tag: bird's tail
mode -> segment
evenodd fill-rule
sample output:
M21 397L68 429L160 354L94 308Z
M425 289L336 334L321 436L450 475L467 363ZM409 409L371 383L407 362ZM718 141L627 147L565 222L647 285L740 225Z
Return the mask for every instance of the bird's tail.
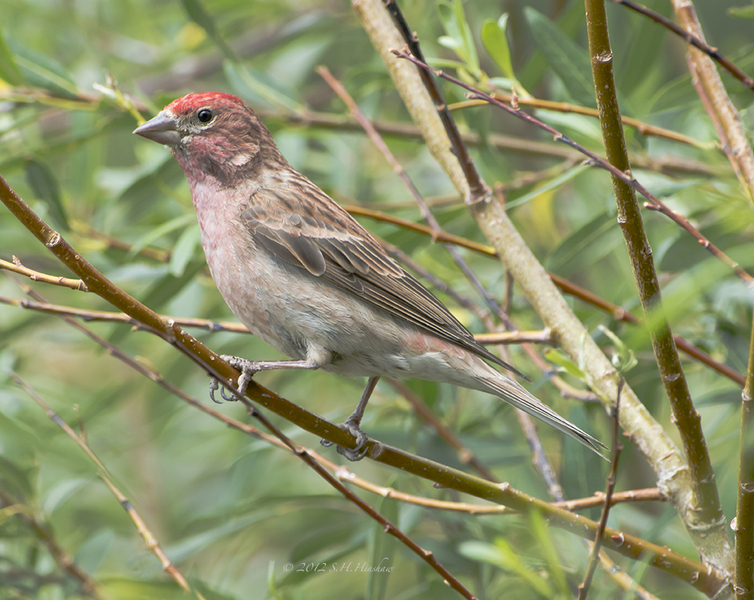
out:
M583 444L604 458L600 451L607 448L604 444L577 427L543 403L516 382L496 372L497 378L484 377L477 380L487 391L496 395L518 408L558 430Z

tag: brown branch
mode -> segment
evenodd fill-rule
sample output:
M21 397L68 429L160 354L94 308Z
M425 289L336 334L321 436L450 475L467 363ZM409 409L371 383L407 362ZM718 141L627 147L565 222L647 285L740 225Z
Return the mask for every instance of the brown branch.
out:
M229 379L237 377L238 373L211 351L177 327L163 322L157 315L108 281L66 243L58 233L48 227L7 185L4 179L0 177L0 199L23 224L59 258L84 280L89 289L159 332L163 338L222 381L230 389L234 389ZM435 481L440 485L506 505L525 513L535 510L542 512L553 524L581 536L593 536L597 526L593 521L554 507L517 491L506 484L492 486L483 480L436 463L416 457L385 445L380 445L381 452L373 459ZM724 584L718 573L671 551L618 531L607 528L605 534L604 545L632 558L643 556L653 565L677 576L709 596L714 595ZM355 439L335 426L284 400L272 392L252 382L247 391L248 396L308 430L339 445L354 447ZM333 478L308 454L280 433L270 422L265 425L287 446L329 481ZM428 562L435 559L423 553L422 558ZM372 441L370 441L370 454L374 454ZM388 533L395 535L397 530L389 529ZM333 479L333 486L340 485ZM362 502L356 497L353 502Z
M88 322L96 321L101 322L117 322L131 325L136 329L147 329L142 323L123 313L82 309L37 301L0 296L0 303L17 307L50 314L65 315L78 318ZM482 344L508 344L529 343L552 344L552 335L547 329L539 331L518 331L476 334L475 338ZM212 332L223 331L246 334L251 333L244 325L236 322L207 320L209 319L163 316L163 318L174 322L181 327L199 328Z
M538 314L557 336L560 344L573 359L583 359L587 381L607 405L615 396L619 375L573 313L511 222L503 207L491 196L468 208L486 236L500 254L502 262L512 273ZM453 147L415 68L404 60L397 60L393 50L405 44L378 0L354 0L354 6L371 40L384 62L409 112L422 130L430 150L452 181L457 191L466 198L469 194L469 185L457 161L449 149ZM696 548L703 548L719 541L719 535L694 531L692 505L688 492L690 481L688 466L668 435L647 410L630 387L626 386L622 397L621 426L645 455L657 475L658 485L669 496Z
M265 433L254 427L236 420L196 400L162 377L158 372L129 356L112 344L65 314L59 314L64 321L106 349L110 355L120 360L138 373L156 383L183 401L229 426L239 431L290 452L291 448L272 435ZM513 511L505 506L492 506L435 500L404 493L387 487L379 486L359 477L342 465L335 464L309 448L305 450L337 476L340 481L352 484L371 492L405 502L430 508L470 513L475 515L496 514L506 514ZM618 493L612 497L611 504L651 501L666 501L659 488L649 488ZM603 492L597 491L593 497L552 503L553 505L571 511L583 510L603 505L605 501ZM23 292L33 296L42 306L49 303L27 284L20 284ZM460 453L464 454L464 447L459 447ZM391 383L402 384L388 380Z
M379 221L386 222L432 237L438 241L452 243L490 257L498 257L497 253L493 247L482 244L442 231L436 231L427 226L419 224L384 213L356 206L349 205L345 207L350 213L359 216L365 216ZM595 294L570 282L554 273L549 272L550 279L564 292L580 299L589 304L609 313L617 320L637 325L641 324L642 320L624 309L603 299ZM674 335L675 344L684 352L728 378L743 386L745 378L735 370L717 361L705 352L678 335ZM405 255L399 259L406 263Z
M717 62L735 78L740 81L748 88L754 90L754 79L751 78L731 61L724 56L715 48L710 46L702 39L694 35L690 32L684 29L662 15L642 5L635 3L630 0L613 0L616 4L620 4L645 16L664 27L676 35L681 37L686 43L701 51Z
M451 243L490 257L499 257L493 247L475 242L443 231L437 231L428 226L412 222L383 212L371 210L360 206L349 205L344 207L351 214L390 223L431 237L436 240ZM562 291L604 311L609 313L617 320L637 325L643 321L619 306L615 305L551 272L549 276ZM6 298L0 302L11 303L21 307L50 312L65 312L74 316L79 316L85 320L102 321L120 320L143 330L143 325L125 315L118 316L114 313L95 311L90 311L50 305L49 310L26 301L15 301ZM744 385L745 377L728 366L717 361L708 354L678 335L674 335L675 343L682 351L740 385ZM471 310L478 314L478 307L469 303L438 279L419 267L404 254L382 240L381 242L389 252L416 272L421 272L421 276L431 281L434 286L451 296L462 306ZM211 331L231 331L241 333L249 332L244 326L238 323L176 317L165 317L174 320L179 326L196 327ZM552 379L565 395L592 402L597 397L583 398L569 384ZM131 252L132 245L117 239L105 236L109 246ZM43 281L57 285L58 277L46 274L38 274L45 276ZM158 253L163 251L145 248L143 250ZM0 261L0 266L11 263ZM648 209L653 205L644 204ZM76 283L81 280L69 280Z
M307 429L314 432L338 445L353 448L356 442L355 438L338 427L266 390L252 381L245 396L241 396L231 380L236 381L239 373L217 355L174 323L166 321L157 314L118 288L100 273L67 243L60 234L49 227L8 185L4 178L0 177L0 198L6 206L47 248L84 281L90 290L124 312L143 323L158 335L218 379L227 389L232 390L247 407L251 414L292 450L295 454L349 500L374 519L382 524L385 532L397 538L442 576L453 588L469 600L474 597L436 559L432 553L423 549L332 476L304 450L297 446L251 404L249 398ZM373 458L393 461L410 471L419 467L411 457L389 447L370 440L368 447ZM447 479L450 472L443 467L446 473L442 478ZM449 478L456 479L457 472ZM461 473L461 477L471 477Z

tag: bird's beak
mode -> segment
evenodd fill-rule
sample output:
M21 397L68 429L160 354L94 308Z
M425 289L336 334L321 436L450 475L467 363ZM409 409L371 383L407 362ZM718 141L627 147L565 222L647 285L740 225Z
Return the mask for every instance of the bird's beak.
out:
M162 111L155 117L141 125L132 132L134 133L161 144L172 146L178 145L181 141L183 135L178 131L175 117L171 114Z

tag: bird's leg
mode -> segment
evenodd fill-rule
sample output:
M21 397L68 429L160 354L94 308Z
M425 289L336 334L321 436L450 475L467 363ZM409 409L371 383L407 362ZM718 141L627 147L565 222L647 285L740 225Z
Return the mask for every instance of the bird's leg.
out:
M236 386L240 396L243 396L254 374L260 371L282 369L304 369L315 370L329 363L332 358L330 352L323 349L310 349L305 360L251 361L244 358L231 355L221 355L221 358L229 363L241 373ZM212 377L210 384L210 396L214 403L221 403L215 399L214 394L221 386L216 378ZM223 388L220 392L223 399L227 401L236 400L235 394L227 395Z
M357 442L356 448L350 449L337 446L337 452L344 456L351 461L357 461L362 459L366 455L367 449L367 436L359 427L361 421L364 415L366 407L379 379L379 375L374 377L370 377L359 401L356 408L344 423L338 425L338 427L354 436ZM326 447L330 447L333 443L322 438L321 444Z

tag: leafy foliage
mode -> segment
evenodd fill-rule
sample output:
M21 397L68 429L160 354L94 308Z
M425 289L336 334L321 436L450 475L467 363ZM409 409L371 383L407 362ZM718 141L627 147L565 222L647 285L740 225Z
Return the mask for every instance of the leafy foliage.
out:
M326 63L373 119L406 123L406 113L366 35L346 3L224 1L62 3L47 1L0 2L0 174L108 278L161 314L232 320L205 268L187 185L168 151L132 136L136 110L147 119L170 100L189 91L218 90L238 94L259 110L290 162L344 204L360 204L418 222L421 214L390 168L360 131L318 124L317 113L344 115L346 111L313 70ZM174 563L205 598L457 598L435 573L289 454L228 428L169 395L55 316L0 304L0 598L78 598L85 594L76 578L58 567L31 517L113 598L183 598L180 588L167 577L85 455L7 375L11 368L27 380L65 421L81 431ZM695 146L626 129L636 175L746 269L754 268L751 211L689 79L681 43L644 19L612 4L608 8L623 114L691 136ZM473 156L487 181L503 183L512 219L547 268L630 312L637 309L636 289L618 228L608 175L580 165L552 141L485 106L453 112L465 133L478 134ZM468 81L553 101L594 105L581 2L508 2L502 16L499 2L400 2L428 57ZM578 538L517 516L482 517L425 509L358 491L482 598L569 598L584 571L588 553ZM663 216L647 212L645 218L673 330L740 373L746 370L753 297L742 282ZM510 408L477 392L413 380L409 385L499 479L542 499L549 495ZM690 358L683 363L703 422L727 518L735 514L739 385ZM572 305L594 339L638 363L625 378L668 432L674 429L647 333L574 298ZM363 425L369 436L454 467L469 469L442 439L388 384L379 386ZM406 136L385 137L447 231L484 243L466 208L422 144ZM91 322L86 325L197 399L206 402L207 377L166 344L125 324ZM258 375L261 384L331 420L340 421L352 410L363 384L322 373L271 372ZM365 226L480 307L483 302L440 244L390 224L361 219ZM659 502L615 506L609 524L695 557L673 510ZM539 431L568 498L589 496L604 486L607 467L542 426ZM710 41L747 71L754 71L749 24L748 10L723 1L699 7ZM601 408L564 398L515 346L512 361L533 380L532 392L579 425L608 442L611 423ZM5 209L0 211L0 258L60 276L70 275ZM350 468L369 481L428 497L453 501L457 494L366 460ZM586 115L533 108L537 116L593 150L601 149L599 123ZM249 335L194 330L197 337L220 353L273 359L274 351ZM666 575L626 561L621 564L638 582L663 598L692 598L695 593ZM496 260L464 250L464 257L494 298L505 298L505 274ZM652 487L655 483L641 455L626 443L617 489ZM91 310L109 310L98 298L64 288L32 284L49 302ZM550 362L570 384L585 389L581 366L551 349ZM538 316L514 289L512 317L520 330L541 328ZM474 333L485 331L480 318L444 293L437 294ZM752 93L726 77L731 96L750 126ZM593 597L617 597L616 584L603 574L593 584ZM24 298L18 279L1 276L0 297ZM275 422L300 444L315 447L318 440L281 420ZM243 407L228 403L219 410L247 422ZM462 90L444 87L447 102L465 101ZM498 133L522 140L523 149L497 137ZM390 572L368 571L363 567L391 566Z

